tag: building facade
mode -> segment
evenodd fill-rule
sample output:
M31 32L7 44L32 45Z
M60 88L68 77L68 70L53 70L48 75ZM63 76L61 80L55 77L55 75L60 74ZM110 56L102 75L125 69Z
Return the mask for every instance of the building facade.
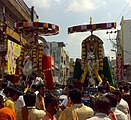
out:
M14 23L18 21L31 21L31 14L30 10L26 4L25 4L23 0L1 0L0 3L0 41L0 64L1 68L0 73L2 77L4 73L10 74L14 74L15 73L15 69L16 65L15 65L17 57L18 57L21 49L20 48L21 41L24 45L26 42L26 40L21 35L16 32L14 27ZM6 54L3 54L4 53Z
M69 56L68 52L64 50L64 47L67 46L63 43L65 42L48 42L48 44L50 52L49 52L52 57L53 60L54 58L54 71L53 69L54 82L55 82L62 85L66 85L66 81L69 75Z
M119 60L123 61L122 62L122 79L125 81L131 81L131 20L124 20L124 17L122 17L121 24L121 30L118 31L117 38L117 56L119 55L118 59L119 57ZM121 64L116 65L118 66L117 69L119 69L120 65ZM119 61L116 62L119 63ZM117 73L118 75L118 72Z

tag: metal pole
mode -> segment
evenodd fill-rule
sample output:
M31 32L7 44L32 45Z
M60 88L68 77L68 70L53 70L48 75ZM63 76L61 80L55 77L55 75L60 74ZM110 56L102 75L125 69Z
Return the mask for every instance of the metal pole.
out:
M34 22L34 6L32 6L31 9L31 22Z
M124 64L124 24L123 26L124 22L124 17L122 16L121 31L122 29L122 42L121 46L122 56L122 81L123 79L123 74L124 70L123 72Z

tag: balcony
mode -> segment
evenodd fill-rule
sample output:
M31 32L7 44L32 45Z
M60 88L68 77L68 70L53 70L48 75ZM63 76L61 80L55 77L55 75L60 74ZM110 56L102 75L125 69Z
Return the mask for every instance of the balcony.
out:
M4 24L9 27L14 30L14 25L15 21L8 15L2 12L4 11L0 10L0 27L3 27ZM4 22L5 22L6 23L4 23Z
M20 20L25 20L30 21L31 15L30 10L23 0L2 0L1 2L5 5L6 9L10 9L8 10L12 12L10 13L14 13L19 19Z
M15 21L8 15L4 13L2 13L4 12L0 10L0 30L3 31L3 28L6 27L6 34L12 37L12 39L13 37L15 41L13 42L20 42L20 35L19 34L15 32L14 25ZM26 43L26 40L22 38L23 45L24 44Z

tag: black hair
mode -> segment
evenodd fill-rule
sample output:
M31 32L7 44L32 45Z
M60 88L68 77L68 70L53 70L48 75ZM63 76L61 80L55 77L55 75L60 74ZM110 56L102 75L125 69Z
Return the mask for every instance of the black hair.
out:
M21 89L17 86L10 85L9 87L10 93L10 97L11 97L15 94L22 95L23 93Z
M118 90L114 90L116 91L112 91L112 95L113 94L117 96L120 95L118 96L122 97L121 92Z
M3 91L3 93L7 96L10 91L10 87L6 87Z
M74 104L79 103L81 103L82 99L82 94L80 90L76 88L73 89L69 91L69 96L68 96Z
M58 101L57 97L51 94L47 95L44 99L45 104L45 108L47 108L49 104L54 102L58 102Z
M129 90L129 86L128 85L124 85L123 88L123 90L128 91Z
M104 96L99 96L101 97L97 98L96 102L96 106L97 110L105 111L110 109L110 102L108 98Z
M109 78L105 77L101 80L106 81L108 81L108 79Z
M117 103L116 96L114 94L110 93L111 94L107 94L106 97L110 100L111 106L112 107L116 107Z
M37 90L41 90L39 89L46 86L42 83L39 83L37 86Z
M33 88L36 92L37 90L37 86L38 85L34 84L30 87Z
M36 100L36 94L32 92L27 92L24 96L25 105L28 106L35 106Z
M8 81L7 80L3 80L2 79L1 84L2 89L5 89L7 87L8 83Z
M123 88L123 86L121 84L119 87L120 92L122 92Z
M35 77L39 76L38 75L37 73L33 71L32 75Z
M98 92L104 93L104 89L103 86L98 86Z
M4 96L0 95L0 104L4 103L3 102L3 97Z

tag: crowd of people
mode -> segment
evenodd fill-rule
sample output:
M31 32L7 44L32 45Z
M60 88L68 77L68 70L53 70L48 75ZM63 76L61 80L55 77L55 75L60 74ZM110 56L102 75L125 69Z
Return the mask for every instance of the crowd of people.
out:
M31 84L26 93L22 87L17 85L10 84L9 85L7 80L3 80L1 81L0 82L0 120L130 120L131 116L130 112L131 110L131 94L128 85L119 86L119 88L115 90L111 90L108 85L105 89L104 86L100 85L99 84L98 91L94 97L94 99L90 99L90 100L94 100L89 103L94 103L88 106L83 103L82 102L82 96L83 98L82 92L80 89L71 87L70 86L66 87L66 92L62 92L66 96L62 102L60 102L59 97L61 96L57 96L53 94L46 92L46 87L44 83L45 82L34 82L34 84Z

